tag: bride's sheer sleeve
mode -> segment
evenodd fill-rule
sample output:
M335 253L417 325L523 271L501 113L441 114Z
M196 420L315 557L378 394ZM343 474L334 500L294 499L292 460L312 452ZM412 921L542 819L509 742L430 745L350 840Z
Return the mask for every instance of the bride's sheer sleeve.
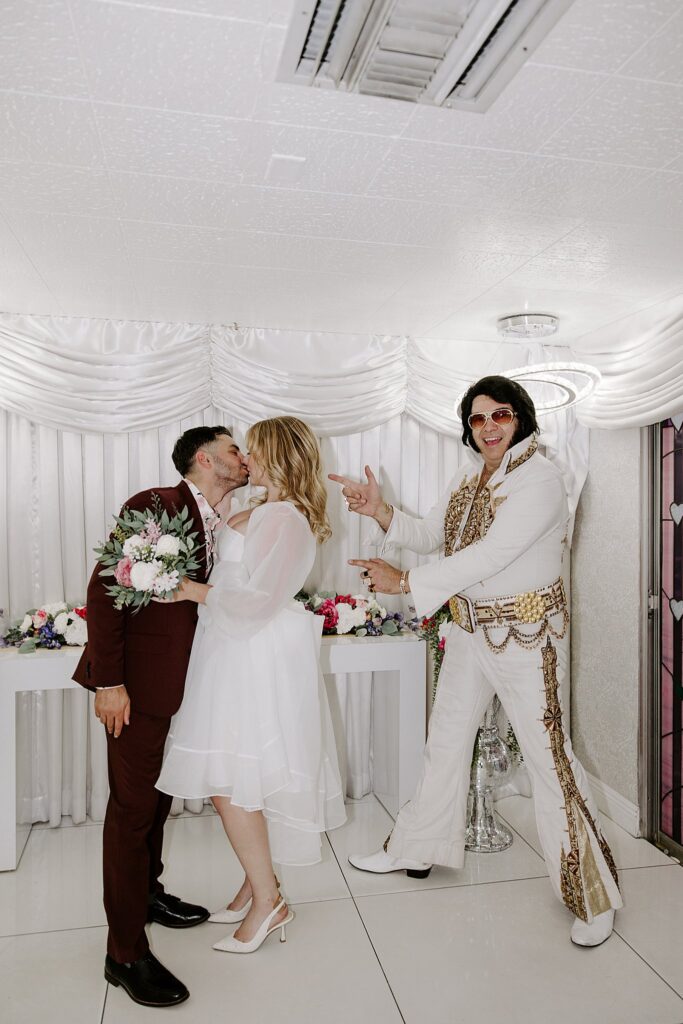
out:
M214 586L207 594L205 606L210 614L203 619L205 626L210 623L229 635L246 637L256 633L294 598L303 585L313 565L315 557L316 542L305 518L289 504L284 502L261 505L254 510L245 542L243 561L249 579L240 584Z

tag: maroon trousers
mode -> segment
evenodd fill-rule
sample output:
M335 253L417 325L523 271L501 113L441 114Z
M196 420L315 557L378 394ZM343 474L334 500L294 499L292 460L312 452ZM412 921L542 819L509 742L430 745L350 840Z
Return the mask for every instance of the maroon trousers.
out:
M109 928L107 952L118 963L132 962L146 955L149 949L145 928L150 894L161 891L163 829L173 799L155 789L161 766L171 718L146 715L132 709L130 723L117 739L108 733L108 768L110 791L103 831L103 864L104 902Z

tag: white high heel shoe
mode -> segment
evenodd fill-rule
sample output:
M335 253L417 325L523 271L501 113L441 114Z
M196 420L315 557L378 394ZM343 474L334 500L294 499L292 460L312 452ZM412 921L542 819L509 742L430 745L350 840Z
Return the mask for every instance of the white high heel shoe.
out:
M235 953L250 953L256 951L270 934L280 928L280 942L286 942L286 926L295 916L293 911L289 910L287 916L281 921L269 928L272 920L285 905L284 899L280 899L278 903L261 924L253 938L247 942L238 940L232 935L226 937L212 946L214 950Z
M238 910L231 910L228 908L223 908L211 914L208 919L209 923L236 924L242 922L246 917L252 905L252 898L250 897L244 907ZM280 890L280 882L275 874L274 878L277 889Z
M222 909L211 914L207 920L211 923L230 924L235 923L239 923L245 919L251 907L252 899L250 898L247 902L244 907L238 910L231 910L228 908Z

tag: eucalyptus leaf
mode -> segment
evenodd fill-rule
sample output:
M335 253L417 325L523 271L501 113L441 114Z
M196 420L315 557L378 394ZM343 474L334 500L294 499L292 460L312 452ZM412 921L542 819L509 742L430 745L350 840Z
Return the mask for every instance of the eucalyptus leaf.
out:
M34 653L37 647L36 642L32 637L26 640L19 646L18 651L19 654Z

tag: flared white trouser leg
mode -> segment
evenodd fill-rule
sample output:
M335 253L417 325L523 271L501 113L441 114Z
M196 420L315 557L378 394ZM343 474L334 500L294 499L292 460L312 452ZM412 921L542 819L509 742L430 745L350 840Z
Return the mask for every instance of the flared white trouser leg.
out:
M391 856L459 868L463 865L467 800L473 744L485 710L494 692L499 695L522 749L532 783L539 836L551 881L557 896L578 918L590 922L596 915L622 906L614 862L600 829L597 810L584 770L574 755L564 728L558 688L567 667L568 642L549 636L533 649L523 648L512 639L503 652L491 651L481 630L471 635L453 626L449 636L431 720L423 770L413 799L401 809L388 846ZM506 637L500 630L500 637L491 636L495 643Z

